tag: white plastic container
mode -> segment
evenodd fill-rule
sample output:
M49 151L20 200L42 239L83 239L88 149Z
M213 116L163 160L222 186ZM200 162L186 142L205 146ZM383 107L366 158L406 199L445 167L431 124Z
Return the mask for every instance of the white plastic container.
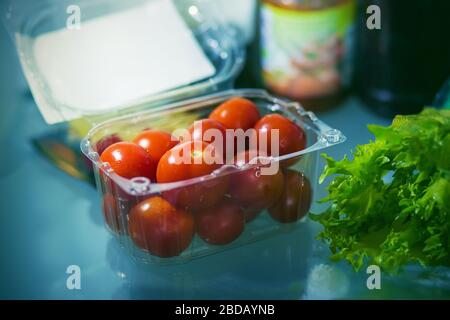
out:
M235 33L231 26L224 25L217 21L213 15L204 13L212 11L202 7L202 1L194 2L179 0L133 0L125 1L103 0L46 0L38 1L16 0L8 0L1 4L2 18L15 43L24 73L36 102L46 120L50 124L72 120L81 117L89 118L92 123L96 123L103 119L179 100L232 88L234 80L243 66L245 52L238 40L233 37ZM66 89L58 80L67 79L72 74L76 75L76 70L79 65L92 61L77 61L75 56L65 68L55 63L45 69L60 67L55 70L43 70L42 62L65 60L69 53L63 50L43 51L36 51L36 46L41 45L42 37L51 33L65 31L65 37L69 33L77 34L76 15L80 16L79 26L81 30L93 21L107 18L137 9L142 12L141 18L145 21L146 13L149 19L153 19L158 14L145 7L161 3L173 3L182 21L172 28L171 21L164 25L174 32L184 33L180 37L193 37L214 70L210 76L191 83L186 83L164 91L154 93L154 88L148 87L148 94L142 93L136 99L124 100L114 105L104 97L96 97L82 101L105 101L109 102L107 107L92 106L87 103L83 105L70 103L76 99L63 101L54 86L61 86L68 92L73 91L73 96L90 96L89 88L82 86ZM130 25L109 26L106 22L95 30L98 34L88 39L73 37L74 43L70 46L64 41L64 45L74 50L78 48L90 51L86 54L101 57L104 52L102 38L107 37L114 37L116 32L126 35L127 30L136 31L136 26L130 20L122 17L114 21L124 21ZM155 21L154 28L151 21L145 27L154 29L163 35L171 36L170 32ZM124 83L142 75L129 75L117 74L118 79ZM86 78L92 83L101 82L103 77L95 73ZM136 46L135 51L147 49L144 41L140 47ZM122 43L118 41L116 45L118 51L121 47ZM179 57L184 52L176 52L175 57ZM180 31L182 22L186 29ZM117 94L116 90L111 90L110 94ZM106 30L100 29L105 26L110 28ZM156 50L160 44L154 43ZM72 67L74 72L68 74ZM90 47L85 46L88 40ZM166 15L168 10L164 5ZM162 55L155 54L155 58Z

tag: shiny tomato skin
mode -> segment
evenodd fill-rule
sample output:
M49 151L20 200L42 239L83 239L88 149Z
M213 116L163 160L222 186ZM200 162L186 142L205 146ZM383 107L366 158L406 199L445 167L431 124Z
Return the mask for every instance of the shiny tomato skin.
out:
M302 173L292 170L285 170L285 176L283 192L279 200L275 204L275 205L269 208L269 213L274 220L283 223L289 223L296 222L307 214L310 208L312 200L312 190L311 185L307 177Z
M213 144L216 149L220 152L225 155L227 142L226 141L226 130L225 126L220 123L219 121L211 119L202 119L194 122L188 130L189 134L189 140L196 140L203 141L209 144ZM219 144L220 141L215 141L215 137L210 137L204 134L210 129L214 129L222 136L221 143Z
M95 150L98 154L100 156L106 148L115 143L120 142L122 141L120 137L116 134L112 134L104 137L98 141L95 145ZM85 163L87 168L90 172L94 169L92 161L85 155L83 154L83 159Z
M201 141L187 141L177 145L162 156L157 167L157 179L158 183L165 183L185 180L209 174L220 167L221 163L215 163L211 157L215 150L214 146Z
M122 142L122 140L117 134L113 134L104 137L101 139L95 144L97 153L100 155L110 146L116 143L121 142Z
M253 127L260 117L259 111L256 105L251 101L247 99L237 97L228 100L223 103L217 107L210 113L209 118L217 121L221 123L228 129L241 129L246 130Z
M157 181L160 183L166 183L180 181L207 175L220 167L221 163L215 163L213 158L209 156L215 152L214 146L201 141L186 141L176 146L164 154L158 165L157 172ZM163 192L163 196L179 208L197 210L212 206L220 200L227 190L229 178L225 176L218 178L211 179ZM184 156L187 151L187 159L191 163L183 163ZM223 157L219 153L218 158Z
M136 136L133 142L139 145L146 150L146 152L150 155L154 162L155 170L160 159L166 152L174 147L179 142L169 133L164 131L148 129L148 130L143 131Z
M229 176L223 176L210 179L183 187L178 188L166 191L163 192L163 197L171 203L182 209L192 211L197 211L206 209L212 207L221 201L221 200L227 192L229 184Z
M303 129L289 119L279 114L269 114L260 119L256 124L254 128L258 131L258 139L267 139L267 151L269 155L275 156L274 152L271 149L271 130L275 129L279 129L279 155L285 155L305 149L306 145L306 135ZM298 161L298 157L294 159L289 159L280 164L284 167L289 166ZM261 133L266 133L268 133L261 136ZM260 142L258 146L262 146Z
M152 158L144 149L135 143L125 142L118 142L108 147L101 155L101 161L109 163L114 172L120 176L129 179L136 177L146 177L152 181L155 181L155 166Z
M240 204L246 211L253 212L257 212L274 204L281 195L283 188L283 173L278 169L276 173L272 175L261 175L259 167L252 167L254 168L247 169L231 174L230 180L231 179L229 192L232 200L233 200ZM248 159L248 151L245 151L245 159ZM237 155L235 159L239 159L239 155Z
M134 206L130 212L129 219L129 233L134 243L140 248L158 257L170 257L177 256L183 252L191 243L195 232L195 225L192 215L182 210L177 209L164 199L158 196L154 196L143 201Z
M197 233L205 242L216 245L225 245L237 239L243 232L245 225L245 218L243 210L239 206L228 199L224 199L220 204L207 210L195 213L195 218Z

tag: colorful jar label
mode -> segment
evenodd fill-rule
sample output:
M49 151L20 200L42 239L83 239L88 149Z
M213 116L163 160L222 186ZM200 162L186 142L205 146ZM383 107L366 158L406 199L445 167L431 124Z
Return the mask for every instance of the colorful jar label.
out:
M353 34L353 26L355 11L355 0L343 0L334 6L313 10L303 10L287 9L265 2L261 5L261 46L263 78L267 87L278 94L297 99L321 97L335 93L350 83Z

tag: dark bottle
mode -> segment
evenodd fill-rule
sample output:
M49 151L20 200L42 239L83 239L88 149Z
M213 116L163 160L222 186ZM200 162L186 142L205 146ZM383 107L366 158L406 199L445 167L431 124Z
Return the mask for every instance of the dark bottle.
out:
M358 4L358 11L356 45L356 61L355 86L360 97L369 106L378 113L388 116L420 112L424 105L431 103L436 93L450 73L450 26L449 22L450 14L450 0L420 0L414 1L392 0L360 0ZM381 14L381 29L369 30L366 24L369 15L365 12L370 4L379 6Z

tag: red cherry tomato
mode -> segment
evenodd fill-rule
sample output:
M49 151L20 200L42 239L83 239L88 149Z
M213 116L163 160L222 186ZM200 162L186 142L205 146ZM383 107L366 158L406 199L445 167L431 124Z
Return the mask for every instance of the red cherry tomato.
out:
M169 150L179 143L170 133L162 131L156 130L149 129L151 130L146 130L138 134L133 141L135 143L139 145L146 150L153 160L155 168L156 169L158 163L161 157Z
M215 149L213 145L200 141L187 141L176 146L164 154L158 165L157 172L157 181L160 183L166 183L185 180L210 174L221 166L222 156L219 152L215 158ZM164 192L163 196L172 203L184 209L188 209L197 210L212 206L221 200L227 189L229 178L225 176L218 178L210 179L197 183Z
M287 170L285 173L284 187L282 195L275 205L268 209L272 218L282 223L289 223L294 222L302 218L308 213L312 199L312 191L310 182L304 174L291 170Z
M246 130L253 127L260 117L260 114L256 105L252 101L242 98L232 98L225 102L220 105L211 112L209 118L221 122L226 128L233 129L241 129Z
M218 203L227 192L229 184L229 176L223 176L210 179L183 187L178 188L163 192L163 197L171 203L185 210L197 211L212 207Z
M248 223L254 220L261 214L263 210L261 209L247 209L244 211L245 215L245 219L246 223Z
M196 228L199 236L206 242L216 245L225 245L237 239L244 229L245 221L244 213L239 206L228 199L226 199L217 206L204 211L198 212L195 215Z
M216 153L214 146L201 141L187 141L176 146L167 152L161 157L157 170L157 181L160 183L164 183L185 180L209 174L221 166L220 161L222 154ZM217 155L217 159L215 159L215 155Z
M279 155L283 155L288 154L305 149L306 145L306 136L303 129L287 118L278 114L271 114L265 116L258 121L254 127L258 132L258 138L266 139L267 153L270 155L274 155L274 151L271 147L272 140L271 137L271 130L278 129L279 135L279 139L278 143L279 149ZM293 159L289 159L281 164L283 166L289 166L298 161L298 157ZM261 143L259 143L259 147L261 147Z
M126 222L123 220L121 220L122 215L125 216L129 211L130 206L130 202L122 200L110 193L105 193L103 197L102 207L104 216L104 220L110 229L111 230L116 233L121 234L125 231L123 225Z
M136 144L128 142L118 142L108 147L101 155L101 161L109 163L114 172L120 176L129 179L136 177L146 177L153 181L155 178L155 169L153 160L151 157L143 148Z
M190 244L195 232L194 220L191 214L175 208L167 201L160 197L154 196L139 203L130 211L129 220L129 233L134 243L142 249L160 257L171 257L176 256L183 252Z
M95 149L99 156L100 155L101 155L106 148L115 143L123 141L115 134L112 135L106 136L98 141L95 145ZM89 171L93 171L93 164L91 160L85 155L83 153L83 158L87 168Z
M283 175L281 170L277 170L275 174L269 175L263 175L258 167L254 167L252 168L243 170L232 174L229 192L232 199L242 205L247 210L251 212L261 210L270 206L280 197L283 189ZM237 155L236 159L245 159L249 160L249 151L245 151L244 157Z
M99 175L100 183L102 190L103 193L108 193L112 195L113 197L121 200L127 202L133 201L135 199L135 195L130 194L119 185L115 182L102 171L99 171Z
M227 142L226 141L226 128L218 121L211 119L203 119L194 122L188 130L189 132L189 139L203 141L210 144L213 144L217 151L225 155ZM221 136L220 140L216 141L216 135Z
M97 153L100 155L110 146L113 144L120 142L122 142L121 138L117 135L116 134L112 134L104 137L98 141L95 145Z
M120 224L119 220L120 216L120 212L117 204L115 198L111 194L107 193L103 197L102 207L104 216L104 219L109 228L113 231L117 233L119 233L120 229Z

